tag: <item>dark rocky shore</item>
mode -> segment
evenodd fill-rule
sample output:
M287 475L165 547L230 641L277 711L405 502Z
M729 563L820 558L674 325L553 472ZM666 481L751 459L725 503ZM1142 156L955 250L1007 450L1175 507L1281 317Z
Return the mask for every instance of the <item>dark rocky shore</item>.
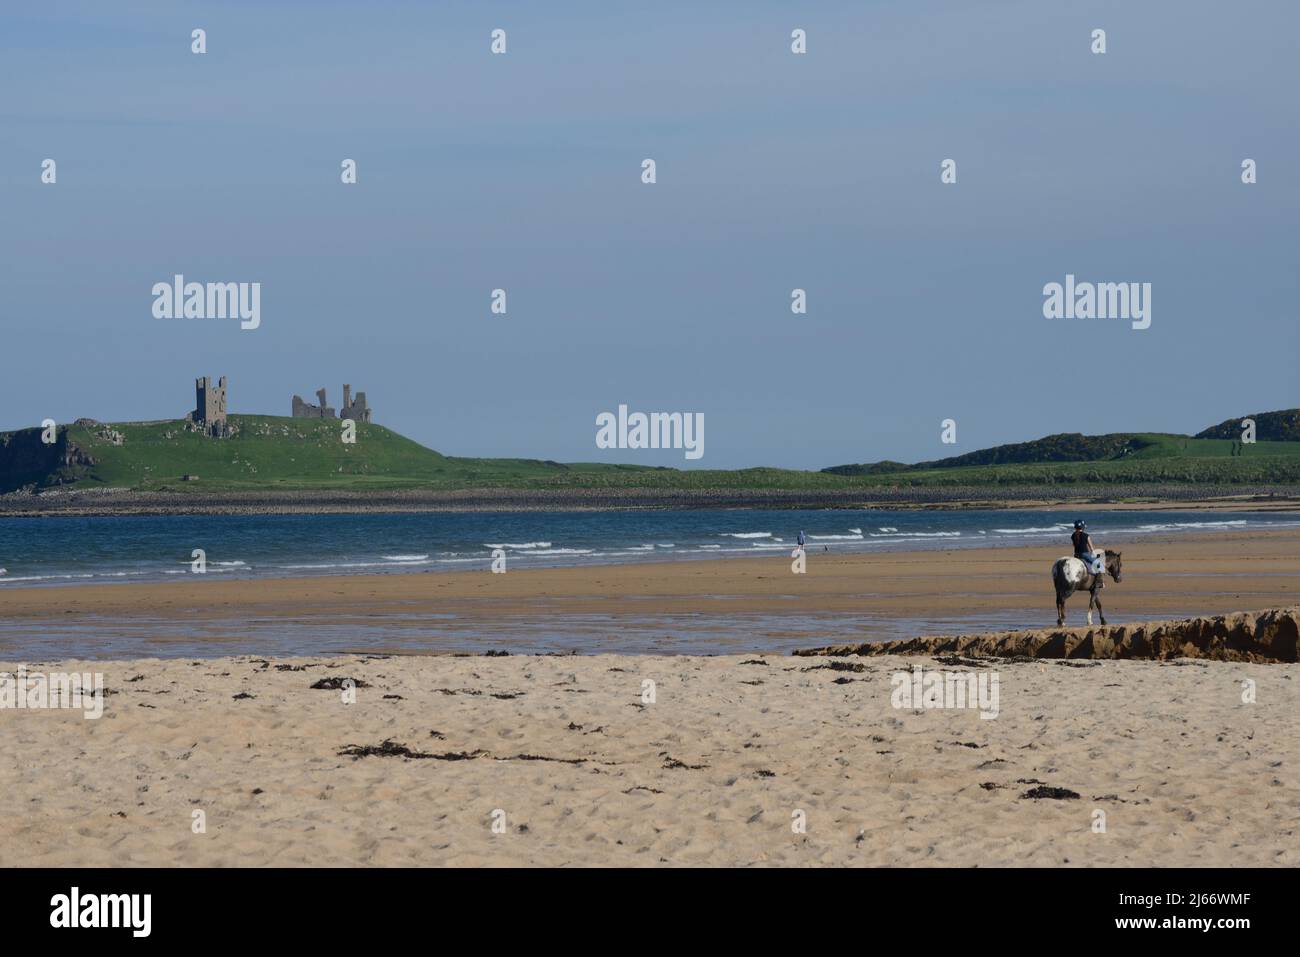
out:
M515 489L342 491L140 491L121 489L54 489L36 493L13 493L0 496L0 516L48 516L343 513L422 511L489 511L742 508L1001 508L1023 505L1099 505L1139 501L1194 504L1220 501L1240 507L1243 501L1261 509L1295 507L1300 495L1295 487L1141 485L1137 486L972 486L807 490L765 489L572 489Z
M811 490L747 489L526 489L232 492L101 490L53 490L32 494L17 493L0 496L0 516L167 514L262 514L451 511L500 511L671 508L816 508L1009 507L1019 504L1101 505L1138 500L1195 504L1223 500L1239 505L1244 499L1264 509L1296 504L1297 490L1287 487L1182 486L1076 487L1001 486L997 487L954 486L950 487Z

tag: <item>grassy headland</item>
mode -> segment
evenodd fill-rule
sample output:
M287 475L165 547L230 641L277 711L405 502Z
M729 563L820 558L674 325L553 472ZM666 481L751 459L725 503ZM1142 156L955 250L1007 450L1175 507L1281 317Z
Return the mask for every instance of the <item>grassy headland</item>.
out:
M179 420L106 424L85 420L58 429L56 443L42 444L39 428L0 434L0 491L10 501L61 492L147 495L178 503L219 498L262 502L277 499L400 501L403 495L450 499L470 495L516 502L535 501L611 507L632 504L687 506L694 504L850 505L901 501L1005 501L1009 498L1147 498L1240 495L1300 495L1300 441L1293 441L1295 413L1262 413L1259 441L1149 433L1094 435L1064 434L911 465L886 461L808 471L762 467L727 470L444 456L378 424L358 424L355 444L341 442L339 421L252 415L230 415L230 437L213 440Z

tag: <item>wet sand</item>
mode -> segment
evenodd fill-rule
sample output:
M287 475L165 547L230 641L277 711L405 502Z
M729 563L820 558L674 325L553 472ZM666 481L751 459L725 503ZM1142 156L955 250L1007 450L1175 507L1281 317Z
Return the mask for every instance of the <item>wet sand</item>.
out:
M222 640L239 636L242 622L289 623L304 633L343 634L318 648L295 646L303 653L349 650L431 653L496 647L527 651L528 635L546 631L563 647L566 622L603 629L605 650L617 651L620 626L652 629L673 619L684 630L707 623L728 634L718 651L750 652L858 640L941 633L1045 627L1056 623L1049 569L1063 548L1052 546L861 554L809 551L806 574L793 574L786 552L760 558L510 570L503 574L475 571L281 579L237 580L197 575L174 583L0 588L0 657L24 634L58 633L83 625L80 637L68 637L67 654L88 654L86 634L103 638L138 627L156 635L159 655L173 642L184 646L178 654L202 654L206 636L214 641L208 655L223 655ZM1295 604L1300 593L1300 529L1243 533L1187 534L1098 543L1123 550L1123 582L1108 582L1102 594L1107 617L1114 622L1206 615ZM1075 596L1067 606L1067 624L1083 624L1088 598ZM391 624L387 638L372 641L365 636ZM44 656L62 656L56 641ZM655 648L672 651L667 638Z

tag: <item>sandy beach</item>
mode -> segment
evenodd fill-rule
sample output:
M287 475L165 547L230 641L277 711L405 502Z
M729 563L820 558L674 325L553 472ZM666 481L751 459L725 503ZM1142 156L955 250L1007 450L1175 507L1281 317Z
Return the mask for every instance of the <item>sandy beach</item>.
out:
M1300 665L1213 661L938 660L934 655L799 658L765 652L773 637L745 632L746 614L782 621L851 616L865 641L878 621L999 613L1040 629L1055 623L1046 571L1059 546L860 555L810 552L807 575L791 575L788 557L529 570L244 581L209 579L162 584L8 589L0 595L7 627L37 633L89 619L107 635L138 620L163 618L194 655L179 658L162 639L159 656L87 658L85 641L41 663L0 646L0 671L103 673L102 718L67 710L0 709L0 864L5 865L951 865L1297 865L1300 857L1294 822L1300 809ZM566 617L600 611L611 633L646 612L730 616L742 624L737 655L455 655L455 642L413 641L414 655L233 655L221 641L195 644L194 629L206 620L296 619L323 628L401 614L416 622L452 612L508 650L520 621L564 631ZM1111 617L1169 617L1293 605L1300 576L1300 534L1281 532L1148 538L1122 544L1125 578L1104 591ZM997 679L996 708L925 708L897 701L894 676L917 666ZM1081 624L1086 600L1075 598L1071 624Z
M994 662L985 669L999 675L998 714L989 720L973 709L919 710L892 706L891 674L918 666L942 668L930 658L560 656L161 660L43 665L105 672L105 714L95 721L69 711L0 711L6 761L0 763L0 865L813 865L1296 865L1300 860L1295 824L1300 808L1300 666L1207 662ZM327 686L347 678L357 682L354 704ZM1257 701L1242 702L1242 681L1256 682Z

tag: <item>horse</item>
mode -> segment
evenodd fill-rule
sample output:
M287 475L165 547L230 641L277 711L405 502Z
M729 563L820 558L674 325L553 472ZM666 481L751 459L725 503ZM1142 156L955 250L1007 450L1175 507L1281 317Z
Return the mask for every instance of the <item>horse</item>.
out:
M1068 556L1057 560L1052 567L1051 572L1056 594L1056 604L1058 615L1058 627L1064 625L1065 615L1064 605L1067 598L1076 591L1089 591L1090 598L1087 620L1089 626L1093 624L1093 607L1100 613L1100 624L1105 625L1106 621L1098 595L1107 572L1117 584L1121 581L1121 553L1107 549L1104 553L1105 573L1094 574L1086 563L1080 559Z

